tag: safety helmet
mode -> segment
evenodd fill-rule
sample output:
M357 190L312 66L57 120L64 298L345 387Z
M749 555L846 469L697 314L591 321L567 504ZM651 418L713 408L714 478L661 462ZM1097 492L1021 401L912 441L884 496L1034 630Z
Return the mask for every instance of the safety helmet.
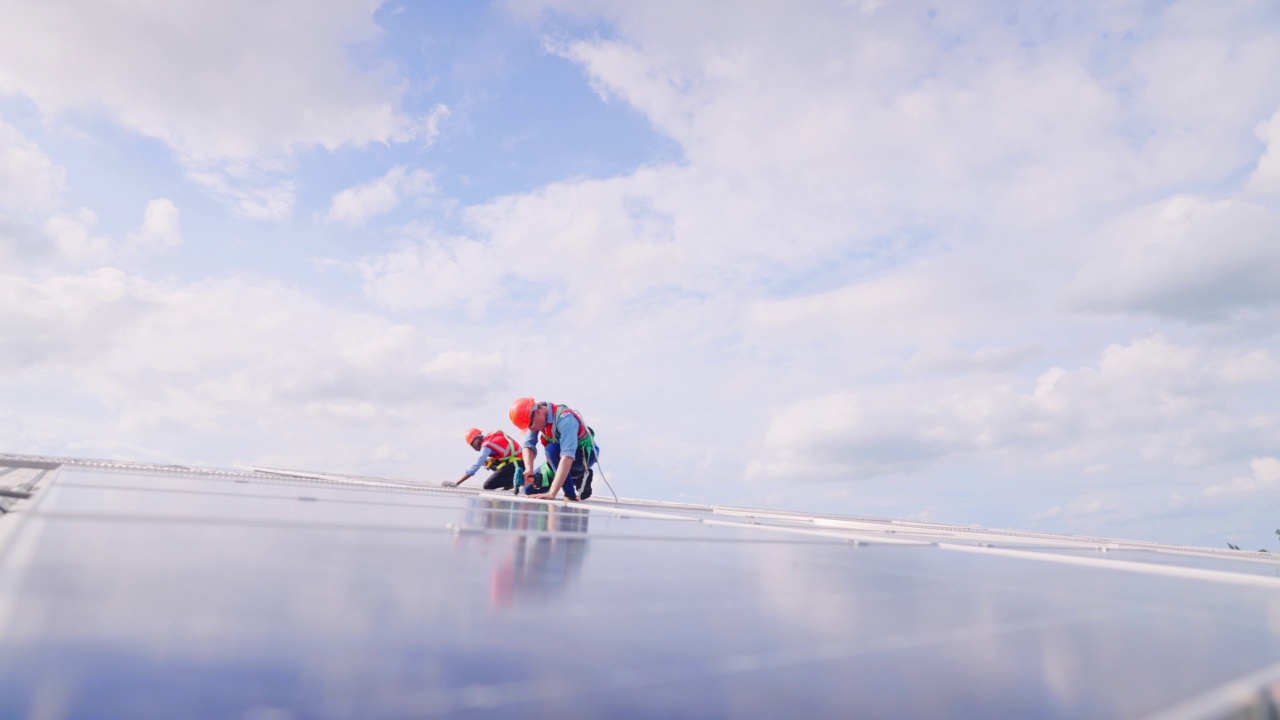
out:
M533 397L518 398L510 407L509 416L512 423L521 430L525 431L529 430L531 424L533 411L536 406L536 402Z
M477 438L481 437L483 433L480 429L476 428L472 428L467 431L466 436L466 443L469 445L473 443Z

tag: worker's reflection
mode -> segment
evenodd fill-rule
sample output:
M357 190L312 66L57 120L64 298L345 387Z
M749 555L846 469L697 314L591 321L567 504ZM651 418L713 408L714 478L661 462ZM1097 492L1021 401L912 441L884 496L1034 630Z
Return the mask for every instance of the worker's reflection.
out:
M551 597L561 593L580 572L586 553L589 509L549 503L530 503L488 498L473 498L468 515L468 527L513 532L514 536L504 538L505 533L494 533L494 539L500 541L509 540L510 546L493 567L490 584L491 603L499 607L509 606L516 598L524 600Z

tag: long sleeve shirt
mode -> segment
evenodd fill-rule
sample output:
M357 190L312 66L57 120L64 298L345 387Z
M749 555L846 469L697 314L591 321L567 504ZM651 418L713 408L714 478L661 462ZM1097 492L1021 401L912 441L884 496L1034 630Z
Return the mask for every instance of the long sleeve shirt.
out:
M467 470L466 475L471 476L476 474L479 470L492 455L492 450L488 447L482 447L479 453L479 456L475 463Z

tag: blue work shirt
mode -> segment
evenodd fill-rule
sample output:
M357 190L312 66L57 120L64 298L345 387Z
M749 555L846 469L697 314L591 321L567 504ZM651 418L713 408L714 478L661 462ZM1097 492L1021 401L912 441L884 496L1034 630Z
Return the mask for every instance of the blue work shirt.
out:
M467 470L466 475L470 476L475 475L484 464L493 454L491 448L482 445L477 461Z

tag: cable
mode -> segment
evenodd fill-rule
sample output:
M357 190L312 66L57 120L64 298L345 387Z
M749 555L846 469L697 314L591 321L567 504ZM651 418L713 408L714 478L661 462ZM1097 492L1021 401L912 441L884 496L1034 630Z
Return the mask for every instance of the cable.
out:
M596 467L600 470L601 479L603 480L613 496L616 503L620 502L615 492L605 476L602 466L601 467L598 457L595 462Z

